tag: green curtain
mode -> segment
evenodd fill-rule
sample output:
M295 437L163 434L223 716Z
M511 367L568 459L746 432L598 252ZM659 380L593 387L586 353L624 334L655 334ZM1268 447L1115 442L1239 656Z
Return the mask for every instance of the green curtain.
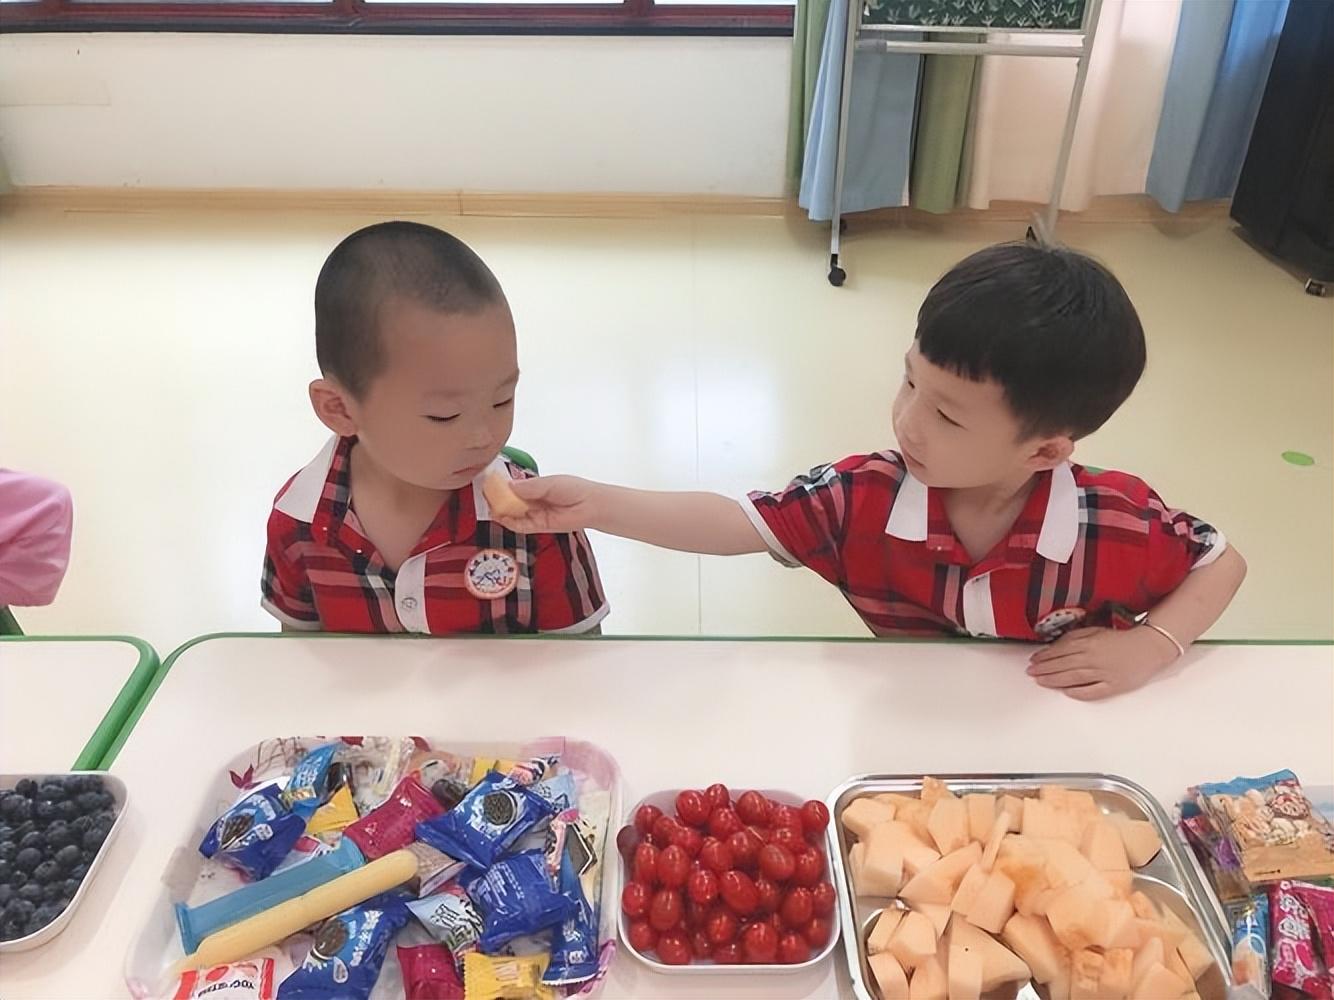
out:
M787 161L787 176L790 190L793 194L799 187L814 92L819 69L821 53L831 0L797 0L794 24L794 35L791 66Z
M913 207L932 213L948 213L965 200L968 175L970 120L978 69L978 56L930 55L925 59L918 101L918 114L910 186L910 202ZM974 36L955 36L953 40L979 40Z

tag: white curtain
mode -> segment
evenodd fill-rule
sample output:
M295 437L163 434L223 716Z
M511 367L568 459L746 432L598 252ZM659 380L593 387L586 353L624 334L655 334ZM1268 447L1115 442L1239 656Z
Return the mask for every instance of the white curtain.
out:
M1061 204L1065 210L1084 210L1095 195L1143 194L1174 44L1182 0L1104 0ZM994 199L1043 203L1047 202L1075 71L1073 59L985 56L982 63L971 136L967 206L986 209ZM1001 36L1016 41L1043 43L1042 36L1015 34Z

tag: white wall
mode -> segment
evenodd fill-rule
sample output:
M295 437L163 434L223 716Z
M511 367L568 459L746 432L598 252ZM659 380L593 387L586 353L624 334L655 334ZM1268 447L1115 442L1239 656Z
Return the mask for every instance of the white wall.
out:
M319 36L176 34L0 35L0 153L15 185L304 188L366 188L524 192L710 193L755 196L782 195L790 40L782 38Z

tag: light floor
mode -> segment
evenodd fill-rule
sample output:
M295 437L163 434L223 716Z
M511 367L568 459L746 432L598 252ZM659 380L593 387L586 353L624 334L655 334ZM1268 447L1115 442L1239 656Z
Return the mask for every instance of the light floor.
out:
M165 653L194 634L275 628L256 602L265 520L276 488L319 449L325 433L309 410L304 386L315 373L310 302L316 270L335 241L370 218L316 213L57 213L33 208L0 216L0 464L61 478L74 490L77 522L72 566L56 606L19 614L29 632L138 634ZM986 243L1021 236L1022 224L987 221L876 227L852 234L844 250L852 279L839 291L824 281L825 229L784 219L715 217L633 220L439 218L429 219L470 241L498 272L517 315L524 375L514 441L538 456L545 471L566 471L644 487L711 489L731 493L781 484L817 463L893 443L887 415L918 305L930 283L953 262ZM1329 638L1334 632L1334 299L1309 298L1294 279L1246 246L1224 221L1156 227L1146 223L1066 224L1063 239L1100 256L1122 277L1141 313L1150 339L1150 366L1139 390L1108 427L1080 446L1082 461L1140 473L1172 503L1206 516L1222 528L1250 561L1250 578L1212 635L1229 638ZM698 558L599 536L594 541L613 609L607 633L862 635L864 630L836 593L809 573L784 570L766 557ZM1279 457L1289 449L1312 455L1316 465L1296 468Z

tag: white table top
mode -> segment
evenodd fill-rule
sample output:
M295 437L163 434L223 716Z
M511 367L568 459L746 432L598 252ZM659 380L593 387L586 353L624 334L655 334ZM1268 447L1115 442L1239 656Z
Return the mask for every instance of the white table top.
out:
M130 642L115 640L44 640L0 642L0 773L31 773L69 770L141 660L139 649Z
M202 642L181 654L112 767L130 788L129 816L100 876L64 933L38 951L6 957L0 965L0 992L5 998L123 996L122 964L136 933L148 921L160 874L190 828L197 787L233 754L268 736L310 734L454 735L460 740L515 739L557 734L590 739L610 751L622 765L627 806L647 791L723 780L733 788L781 786L820 799L853 773L1100 771L1128 776L1170 804L1189 783L1291 767L1310 785L1334 784L1334 646L1214 646L1194 649L1185 664L1146 689L1102 704L1083 704L1040 689L1022 674L1028 648L1002 645L809 642L312 639L219 638ZM784 977L661 977L619 954L602 995L615 1000L663 996L832 997L848 992L839 950L832 961L809 973Z

